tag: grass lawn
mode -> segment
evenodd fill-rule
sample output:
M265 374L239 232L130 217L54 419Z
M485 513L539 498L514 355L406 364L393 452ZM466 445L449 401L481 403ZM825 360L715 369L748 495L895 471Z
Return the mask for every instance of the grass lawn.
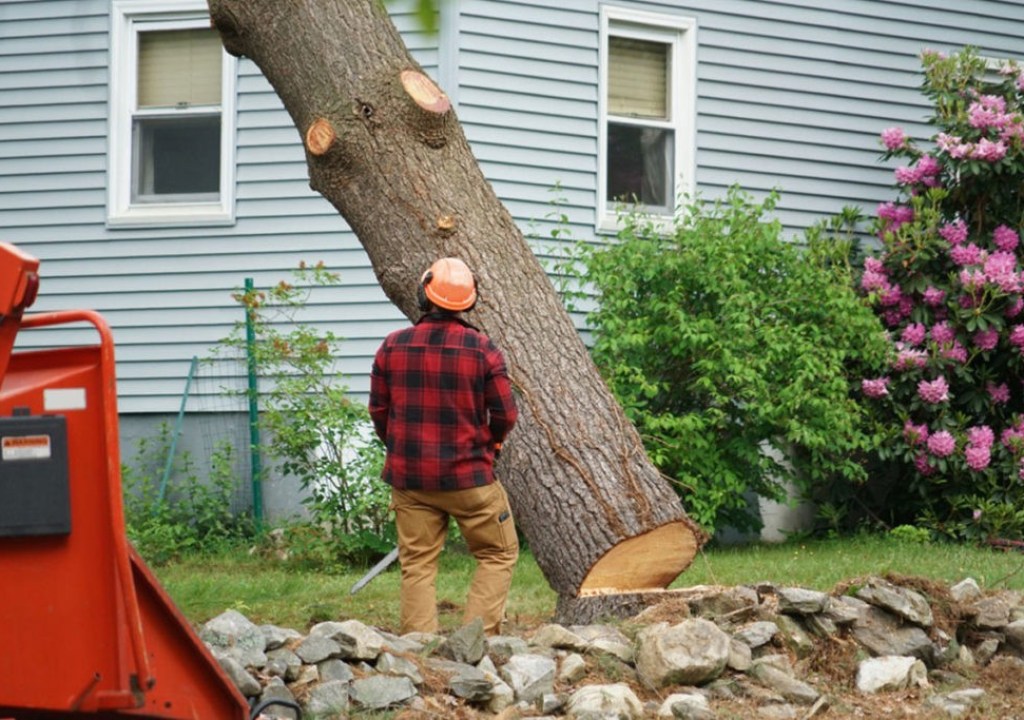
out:
M850 538L711 548L699 554L689 569L672 584L672 588L706 584L733 585L767 582L829 591L838 583L867 575L891 573L919 576L952 584L970 575L985 589L1006 588L1024 590L1024 554L958 545L908 542L882 536L863 535ZM332 573L296 569L280 562L238 553L212 557L190 557L154 569L162 584L190 620L198 624L232 607L258 623L271 623L304 631L314 622L330 619L355 619L386 630L397 629L399 577L397 563L356 594L350 595L350 588L367 570L362 567ZM508 613L512 626L529 627L546 621L554 611L556 595L548 586L531 553L522 552L509 598ZM448 628L457 626L474 563L471 557L455 548L444 552L437 586L442 625Z

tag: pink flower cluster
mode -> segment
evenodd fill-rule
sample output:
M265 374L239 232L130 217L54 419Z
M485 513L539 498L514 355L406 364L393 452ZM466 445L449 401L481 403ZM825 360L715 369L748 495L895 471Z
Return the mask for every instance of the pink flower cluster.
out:
M964 452L967 465L973 470L980 471L988 467L991 461L991 448L994 442L994 433L988 425L982 425L969 428L967 432L967 445Z
M891 151L901 149L906 145L908 138L902 128L896 127L891 127L882 131L881 136L882 141L887 149Z
M864 395L871 398L880 398L888 395L888 385L890 378L886 376L875 379L863 379L861 384Z
M937 404L945 402L949 400L949 387L948 383L944 377L940 376L932 381L921 380L917 386L918 394L921 399L930 404Z
M942 166L932 155L923 155L914 165L907 167L900 167L895 170L895 179L898 184L910 186L919 184L929 187L937 187L941 184L940 177Z
M1006 143L1003 139L993 141L983 137L977 143L965 142L958 136L954 136L941 132L936 138L936 143L940 151L955 159L971 159L994 163L1005 157L1008 149Z

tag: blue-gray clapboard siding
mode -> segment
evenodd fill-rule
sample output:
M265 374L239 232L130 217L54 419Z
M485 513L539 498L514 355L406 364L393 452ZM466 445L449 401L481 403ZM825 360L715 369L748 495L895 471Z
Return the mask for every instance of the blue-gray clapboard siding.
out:
M259 284L275 283L301 260L323 260L341 273L345 286L318 294L306 318L347 338L341 365L356 393L365 393L371 355L386 331L404 322L377 286L364 252L330 205L310 191L299 136L275 94L250 61L238 63L237 222L231 227L110 229L105 226L110 0L3 0L0 4L0 239L18 244L44 261L40 310L82 306L103 312L116 332L121 410L127 413L176 411L190 356L205 355L240 315L229 295L250 275ZM926 138L928 105L919 93L919 53L924 47L952 51L970 43L995 58L1024 57L1024 5L1006 0L841 0L724 0L621 2L614 5L697 19L697 185L710 198L737 182L757 195L781 188L780 219L793 233L851 203L869 210L891 196L891 168L878 163L878 132L893 124ZM565 213L574 238L594 237L597 165L599 2L585 0L454 0L446 15L457 19L441 53L436 38L422 34L412 13L391 4L393 15L413 53L429 72L458 86L448 87L482 168L525 232L537 234L536 252L547 255L554 216ZM47 343L91 339L86 329L49 334ZM442 54L457 60L457 67L440 68Z

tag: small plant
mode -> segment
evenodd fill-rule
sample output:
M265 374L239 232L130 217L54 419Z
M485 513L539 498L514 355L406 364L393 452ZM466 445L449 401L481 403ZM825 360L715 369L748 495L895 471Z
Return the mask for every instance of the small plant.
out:
M582 245L574 262L563 265L567 272L576 272L579 286L594 290L598 307L587 317L594 334L592 355L624 409L643 435L649 456L666 475L677 480L689 515L706 527L754 528L760 521L749 512L748 492L782 501L785 481L807 490L829 483L837 476L856 484L865 478L860 458L872 445L864 411L853 397L850 364L883 357L885 346L880 325L851 289L850 242L835 242L829 227L818 228L803 248L783 239L780 222L769 218L778 199L774 192L759 204L735 186L721 202L696 202L678 211L674 226L667 230L639 212L627 213L617 241L601 246Z
M205 481L197 475L191 456L186 453L174 464L166 486L162 486L165 465L170 446L170 431L166 424L162 424L156 437L140 439L132 462L122 465L122 479L127 536L140 553L150 564L161 565L184 554L201 553L217 553L228 547L250 541L254 535L250 517L232 512L231 502L236 482L232 468L233 447L228 443L221 444L213 452L210 471Z
M285 527L284 545L291 546L290 556L326 565L346 560L365 560L390 549L394 543L393 521L389 517L389 488L379 480L383 463L383 446L373 432L366 406L351 399L335 366L340 339L329 331L323 332L312 325L297 322L314 288L335 285L339 278L320 264L311 267L304 264L294 272L293 282L282 281L270 289L236 293L236 298L249 315L255 336L253 352L260 383L260 420L265 452L278 463L281 471L298 479L307 496L302 500L310 513L310 523ZM245 324L240 323L219 349L243 356L246 350Z
M926 528L917 527L910 525L900 525L893 528L889 532L889 536L893 538L905 542L925 544L931 541L931 532Z

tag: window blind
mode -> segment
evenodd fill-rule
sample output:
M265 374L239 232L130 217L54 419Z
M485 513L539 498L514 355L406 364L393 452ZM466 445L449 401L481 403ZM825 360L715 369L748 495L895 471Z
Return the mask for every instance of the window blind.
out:
M222 46L218 34L211 29L182 30L144 32L139 34L138 71L138 104L139 108L208 105L221 105L221 68Z
M609 38L609 66L608 113L620 116L668 119L668 94L667 83L670 48L664 43L613 36Z

